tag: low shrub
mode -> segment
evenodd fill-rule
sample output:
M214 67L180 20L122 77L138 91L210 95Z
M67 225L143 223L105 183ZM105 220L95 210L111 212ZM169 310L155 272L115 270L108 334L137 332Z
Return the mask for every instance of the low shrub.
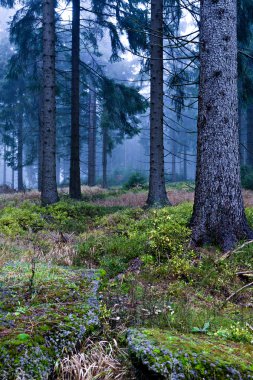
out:
M100 218L97 223L98 229L103 229L104 233L99 234L92 232L86 236L85 241L79 246L76 261L78 265L90 259L98 265L102 265L107 270L109 275L114 275L126 269L132 259L146 255L151 255L154 259L154 265L163 261L172 260L171 262L177 269L176 273L180 274L185 266L190 267L189 261L191 254L186 254L188 251L187 247L190 235L190 231L186 226L190 216L192 206L188 204L157 210L146 211L139 209L122 211L106 217Z
M43 207L30 202L23 202L19 207L7 206L0 211L0 229L2 234L9 236L15 236L24 235L31 231L32 233L45 229L73 233L71 232L79 233L84 232L95 219L114 212L120 208L118 207L106 207L89 204L85 202L76 202L69 200L63 200L58 203L47 207Z
M144 188L146 187L147 179L144 175L138 172L134 172L136 173L131 174L127 181L124 185L124 188L128 190L130 189L139 188Z

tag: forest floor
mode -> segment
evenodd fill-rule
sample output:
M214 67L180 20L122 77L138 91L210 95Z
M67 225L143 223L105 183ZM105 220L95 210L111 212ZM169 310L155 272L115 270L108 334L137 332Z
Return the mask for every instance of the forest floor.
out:
M103 189L83 187L83 201L77 202L70 200L65 189L60 190L61 201L54 206L40 207L38 192L31 192L0 195L0 318L1 322L0 329L0 379L22 378L24 372L32 374L30 378L43 379L52 368L52 363L56 363L54 376L59 379L124 379L138 378L130 365L128 353L138 366L142 363L143 371L154 372L164 379L170 365L177 374L188 374L188 378L225 379L229 367L230 378L253 378L252 357L253 331L253 302L252 287L248 286L253 280L253 244L247 244L224 256L217 247L208 246L193 251L189 245L190 231L187 226L191 214L194 190L192 185L182 183L168 187L168 195L174 207L157 210L143 209L148 191L142 190ZM253 226L253 191L243 191L249 223ZM205 357L197 351L198 346L205 353ZM179 356L178 347L182 348Z

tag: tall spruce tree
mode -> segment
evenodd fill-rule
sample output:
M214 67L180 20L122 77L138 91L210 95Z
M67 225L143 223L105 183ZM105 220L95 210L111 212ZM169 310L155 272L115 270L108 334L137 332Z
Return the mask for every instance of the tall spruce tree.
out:
M199 114L198 119L198 144L196 188L193 214L191 222L192 230L192 240L197 245L212 242L220 244L224 251L231 250L239 239L252 238L253 234L248 225L244 210L240 181L238 117L237 66L237 5L235 0L222 0L218 1L204 0L201 2L200 59Z
M81 199L81 189L80 166L80 65L80 0L72 0L72 59L71 57L72 65L72 75L71 98L71 147L70 170L70 197L76 199Z
M55 93L56 89L55 78L55 15L54 0L43 0L43 110L42 133L43 155L42 161L41 200L43 205L53 204L57 202L58 198L56 178L56 104Z
M150 110L150 168L149 191L147 202L148 206L164 206L169 204L169 202L166 191L164 169L164 145L163 122L163 85L164 87L163 78L163 42L164 38L163 33L163 14L164 10L163 5L163 0L151 0L151 22L150 45Z

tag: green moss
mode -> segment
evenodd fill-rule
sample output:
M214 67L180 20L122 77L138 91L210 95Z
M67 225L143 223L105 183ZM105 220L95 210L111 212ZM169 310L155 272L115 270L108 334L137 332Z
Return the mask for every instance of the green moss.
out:
M198 335L176 335L170 331L154 329L147 330L129 330L127 338L130 353L136 365L151 373L150 374L159 376L163 379L179 378L190 379L212 379L221 380L226 378L233 379L248 379L253 377L252 350L253 346L249 344L235 343L217 338Z
M17 378L21 371L29 379L46 379L55 361L65 353L74 349L78 342L82 340L86 334L94 330L98 324L98 304L96 300L96 294L98 282L96 273L39 264L36 267L32 290L28 287L31 274L28 264L14 263L4 266L0 275L1 287L0 298L2 302L0 312L1 327L0 332L1 341L0 346L0 378L9 380Z

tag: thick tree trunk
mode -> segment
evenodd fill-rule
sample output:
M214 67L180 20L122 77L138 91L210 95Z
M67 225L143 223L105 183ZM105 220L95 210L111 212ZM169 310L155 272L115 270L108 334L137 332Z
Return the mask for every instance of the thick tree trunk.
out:
M194 208L191 224L192 228L192 239L194 244L217 243L226 251L232 249L238 240L253 236L252 231L249 229L245 215L240 183L239 144L238 121L237 63L237 2L233 0L202 0L201 5L201 23L200 42L201 46L200 59L201 66L200 77L198 130L198 147L196 185Z
M148 206L163 206L169 204L166 191L164 169L164 147L163 124L163 0L151 0L151 30L152 32L150 36L151 46L151 97L150 120L150 170L149 191L147 203Z
M107 154L108 144L108 131L106 127L104 127L103 130L103 140L102 145L103 143L102 152L102 165L103 173L102 182L102 186L103 188L107 188L108 187L107 178L107 158L108 152Z
M90 84L89 101L89 120L88 143L88 186L95 186L96 182L96 90L92 83Z
M71 102L71 149L70 172L70 194L71 198L77 199L81 199L81 190L80 167L80 68L79 64L80 62L80 0L72 0L72 60L72 79Z
M247 108L247 165L253 167L253 104L249 104Z
M52 204L58 202L58 197L56 179L56 116L55 89L55 27L54 0L43 0L43 131L42 135L43 139L43 154L41 186L42 190L41 195L41 200L43 205Z
M18 125L18 152L17 156L18 160L17 159L18 178L18 191L22 191L24 190L23 177L23 117L22 112L19 116Z

